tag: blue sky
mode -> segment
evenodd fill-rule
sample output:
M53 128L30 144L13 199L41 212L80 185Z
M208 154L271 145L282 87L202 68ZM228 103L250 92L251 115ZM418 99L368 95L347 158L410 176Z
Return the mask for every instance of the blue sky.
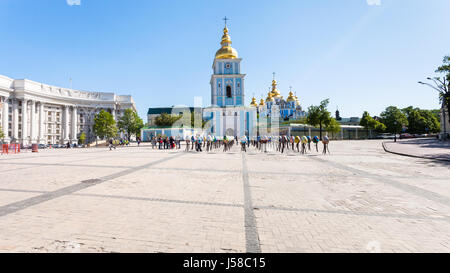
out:
M242 59L242 72L247 74L245 88L247 105L253 94L259 99L263 93L265 98L275 71L281 93L286 97L291 85L305 108L326 98L331 100L329 109L334 113L338 105L343 117L360 116L365 109L375 116L390 104L405 107L410 105L430 109L439 107L437 93L416 83L432 75L444 56L450 54L450 0L276 0L248 0L244 1L230 0L151 1L147 0L81 0L79 5L67 5L78 0L0 0L0 74L13 78L25 78L58 86L69 87L69 78L73 78L73 88L92 91L115 92L119 94L131 94L135 99L140 115L144 118L148 107L194 104L194 96L202 96L206 107L210 101L210 79L214 54L219 48L225 15L230 18L229 27L233 44Z

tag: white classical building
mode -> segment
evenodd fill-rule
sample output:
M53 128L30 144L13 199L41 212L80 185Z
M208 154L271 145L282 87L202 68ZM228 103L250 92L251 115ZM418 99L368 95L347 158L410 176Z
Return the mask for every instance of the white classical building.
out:
M0 75L0 124L5 136L4 141L8 143L19 143L24 145L35 144L54 144L77 143L80 134L84 132L86 136L86 140L90 142L95 141L96 137L93 131L94 116L102 110L110 112L116 119L123 114L124 110L130 108L136 111L136 106L131 96L120 96L113 93L88 92L52 86L25 79L16 80Z

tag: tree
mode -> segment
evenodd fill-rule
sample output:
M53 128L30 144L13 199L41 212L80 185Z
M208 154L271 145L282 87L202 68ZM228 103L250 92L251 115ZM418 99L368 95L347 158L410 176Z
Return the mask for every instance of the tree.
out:
M157 126L164 127L171 127L175 122L179 120L182 116L178 115L173 115L165 113L162 113L162 114L156 117L155 119L155 123Z
M436 77L432 78L428 77L427 80L432 81L433 84L421 82L418 83L426 85L434 89L439 92L439 98L443 108L447 108L448 116L447 114L447 118L450 122L450 56L445 56L443 60L443 64L434 72L438 73L442 73L446 74L442 77ZM441 121L444 122L446 121Z
M383 124L386 126L386 130L391 133L396 134L400 133L402 130L403 126L408 126L408 120L404 113L401 110L394 106L390 106L386 108L384 112L382 112L380 116Z
M127 139L130 140L131 136L134 135L138 136L140 135L140 131L144 126L143 121L134 110L130 109L126 109L124 112L123 116L120 117L117 124L118 124L118 129L123 132L127 134Z
M432 110L420 110L421 116L425 118L425 133L436 133L440 132L441 128L439 120L440 120L440 117L435 115L434 111Z
M385 131L386 131L387 128L386 125L376 120L374 120L375 122L374 130L379 133L381 133Z
M366 129L367 133L367 136L369 136L369 130L374 130L378 132L382 132L386 130L386 126L382 123L380 121L376 120L372 117L370 115L367 111L365 111L361 119L360 124L362 126Z
M79 140L80 144L84 145L86 140L86 136L85 132L82 132L79 138Z
M94 119L94 124L93 129L96 135L101 139L110 138L116 137L118 131L115 120L111 114L103 110L100 110L102 111L98 113Z
M340 132L341 130L341 126L339 122L335 119L333 118L332 117L327 125L326 124L325 130L332 133L332 138L334 138L334 134L336 134Z
M329 103L329 99L326 99L321 102L319 106L311 106L308 108L308 112L306 120L307 124L311 125L312 126L319 126L320 130L320 139L322 139L322 131L323 127L328 125L330 123L331 119L331 113L327 111L327 107Z
M2 127L0 125L0 139L2 142L5 137Z
M440 128L439 120L436 116L433 111L427 110L423 110L418 108L414 108L410 106L401 110L407 116L408 122L408 132L415 134L421 134L431 132L436 133L434 132L439 132Z
M370 115L367 111L365 111L362 116L361 120L360 121L360 125L364 127L365 128L367 133L367 138L369 135L369 130L373 130L376 123L375 122L375 121Z

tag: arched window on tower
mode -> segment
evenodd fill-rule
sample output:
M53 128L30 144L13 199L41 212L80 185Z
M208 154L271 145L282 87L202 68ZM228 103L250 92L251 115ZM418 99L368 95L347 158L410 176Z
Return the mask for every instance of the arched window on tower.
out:
M232 97L231 86L227 86L226 89L226 94L227 98L231 98Z

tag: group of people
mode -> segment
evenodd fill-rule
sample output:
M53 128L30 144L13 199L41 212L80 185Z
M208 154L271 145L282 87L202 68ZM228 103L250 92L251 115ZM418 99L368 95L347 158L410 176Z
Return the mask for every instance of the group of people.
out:
M306 154L308 150L311 151L311 143L315 144L316 152L319 152L318 144L322 141L323 147L322 153L325 154L330 153L328 145L330 141L328 136L324 136L321 140L318 136L310 137L312 136L290 136L285 135L276 137L270 136L259 136L251 140L250 143L257 149L261 151L267 152L267 148L283 153L287 150L297 151L302 154Z
M110 138L108 141L108 146L110 150L115 149L116 149L117 146L123 146L121 147L127 146L127 148L130 144L130 142L129 140L125 138L121 138L116 140L114 138ZM141 140L138 136L136 139L136 141L138 144L139 147Z
M181 138L179 137L163 137L159 136L161 137L152 137L151 141L152 147L152 149L156 149L156 148L161 150L162 149L181 149Z
M219 138L215 136L207 135L209 136L203 136L197 135L195 136L186 136L185 140L186 144L186 151L194 150L198 152L202 152L205 147L207 152L211 152L213 149L217 149L223 147L223 151L225 152L229 151L237 140L237 137L233 138L233 137L226 136Z
M269 150L284 153L289 150L303 154L307 154L311 149L311 144L314 144L316 152L319 152L319 143L322 142L323 146L322 154L330 153L328 145L330 141L328 136L324 136L321 140L318 136L310 137L312 136L289 136L285 135L279 136L259 136L249 139L245 135L240 138L226 135L222 137L212 136L191 135L184 138L184 139L178 136L165 137L167 136L152 137L151 140L152 148L161 150L172 149L181 149L181 142L185 141L185 151L187 152L191 151L202 152L205 150L209 153L215 149L219 149L223 147L223 152L229 152L235 144L240 144L241 151L246 152L248 147L252 146L256 149L266 153Z

